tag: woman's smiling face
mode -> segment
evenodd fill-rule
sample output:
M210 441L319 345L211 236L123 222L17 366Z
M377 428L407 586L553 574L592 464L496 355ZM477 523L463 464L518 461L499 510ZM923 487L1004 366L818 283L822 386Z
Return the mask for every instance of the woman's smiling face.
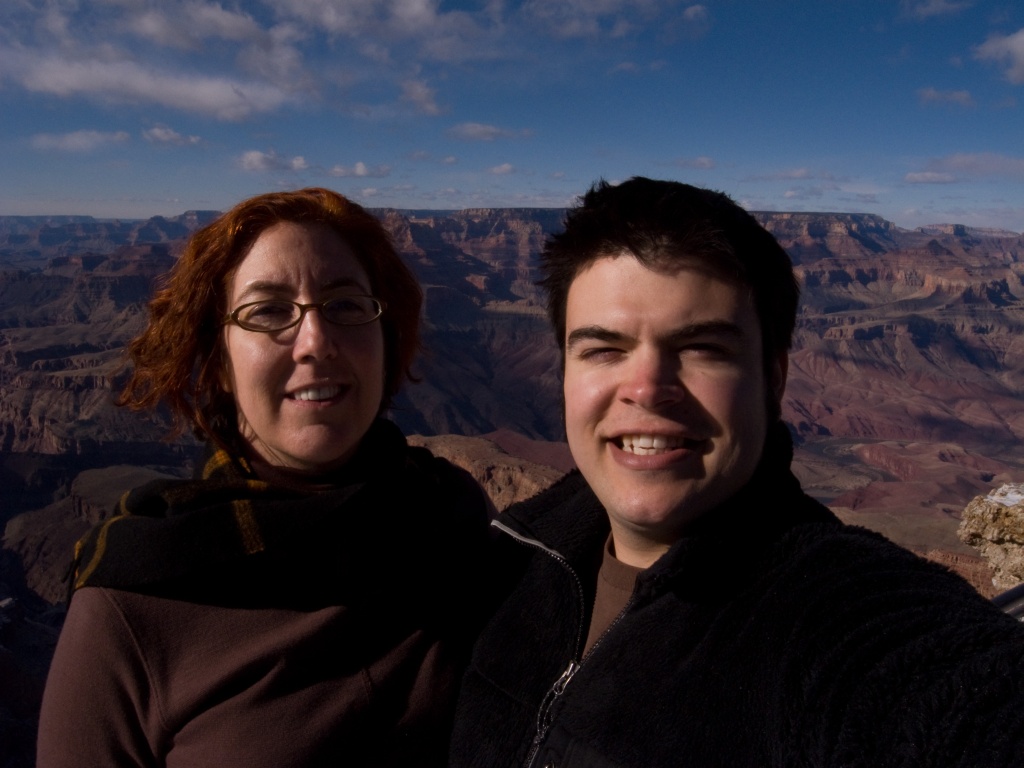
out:
M322 471L347 462L379 412L383 396L385 356L383 334L379 319L364 325L340 326L327 323L318 309L310 309L296 326L274 333L251 332L229 322L222 331L225 354L224 386L235 397L240 435L256 455L272 465L313 472ZM228 311L247 303L268 299L284 299L305 304L347 295L373 295L368 277L350 247L331 229L324 225L281 222L263 231L228 281Z

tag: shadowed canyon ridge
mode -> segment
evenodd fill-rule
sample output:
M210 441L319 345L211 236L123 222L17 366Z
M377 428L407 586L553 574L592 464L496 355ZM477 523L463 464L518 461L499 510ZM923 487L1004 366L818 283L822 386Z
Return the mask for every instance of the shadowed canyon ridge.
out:
M790 254L804 287L783 415L797 437L798 474L809 489L851 521L877 528L919 551L944 550L953 558L971 554L955 537L956 517L971 498L1003 482L1024 480L1024 236L945 225L908 232L872 214L757 213ZM70 544L121 490L156 471L179 473L195 451L192 441L163 442L163 423L112 406L124 344L141 326L154 281L172 265L188 234L217 215L212 212L190 212L177 217L115 223L82 217L0 217L0 523L15 517L5 537L7 567L24 566L37 590L53 601ZM427 435L487 435L509 452L540 464L565 468L565 448L540 442L561 440L559 360L536 285L536 257L547 233L559 228L563 211L542 209L485 209L456 211L377 211L426 289L425 350L417 369L422 380L399 397L393 416L406 432ZM470 452L479 477L488 478L488 459L455 443L453 454Z

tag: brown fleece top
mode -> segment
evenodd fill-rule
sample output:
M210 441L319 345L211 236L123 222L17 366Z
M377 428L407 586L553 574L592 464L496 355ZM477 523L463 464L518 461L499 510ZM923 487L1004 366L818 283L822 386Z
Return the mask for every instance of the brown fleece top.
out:
M46 689L38 746L38 767L51 768L91 765L261 767L340 765L371 766L444 765L449 727L448 703L454 695L461 659L424 629L408 629L382 609L375 615L339 606L310 611L216 607L104 588L81 588L71 604Z

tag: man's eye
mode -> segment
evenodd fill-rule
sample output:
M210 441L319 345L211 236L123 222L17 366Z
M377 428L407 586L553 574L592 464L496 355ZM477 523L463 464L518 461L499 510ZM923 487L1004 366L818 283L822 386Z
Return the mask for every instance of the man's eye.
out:
M577 355L580 359L593 362L603 362L613 360L622 354L622 350L617 348L609 347L594 347L580 350Z
M716 343L692 343L687 345L680 350L681 354L714 360L731 358L733 354L730 348Z

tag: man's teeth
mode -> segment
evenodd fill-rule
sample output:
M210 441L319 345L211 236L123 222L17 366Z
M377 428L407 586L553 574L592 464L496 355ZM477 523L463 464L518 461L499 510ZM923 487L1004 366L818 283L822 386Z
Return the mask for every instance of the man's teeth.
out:
M621 437L622 450L639 455L648 455L657 454L684 446L684 438L670 437L659 435L625 435Z
M341 389L339 386L327 386L306 389L297 391L291 395L293 399L308 401L318 401L330 399L340 393Z

